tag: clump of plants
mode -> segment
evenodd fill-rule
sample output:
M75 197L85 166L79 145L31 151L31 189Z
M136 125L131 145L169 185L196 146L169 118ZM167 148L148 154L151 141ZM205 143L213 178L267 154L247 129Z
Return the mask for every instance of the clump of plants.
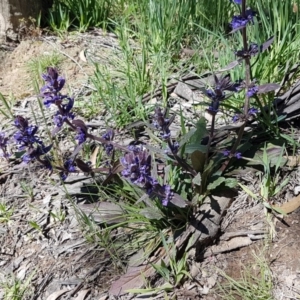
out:
M109 128L99 137L90 132L90 127L73 112L75 99L68 95L61 93L65 84L65 79L59 75L57 69L48 66L47 73L41 75L46 84L40 89L40 95L46 108L54 105L57 109L53 117L54 127L51 134L54 139L66 126L74 135L76 145L72 153L67 159L59 158L51 154L56 150L56 143L45 143L38 134L38 126L29 123L27 119L21 116L15 116L14 123L16 130L13 139L19 150L24 152L21 158L23 166L36 161L51 172L58 172L62 181L66 181L69 176L80 171L89 174L96 179L96 173L106 174L105 185L115 183L121 187L127 184L135 187L143 194L142 198L155 205L162 214L146 214L151 219L160 219L164 215L173 222L163 224L174 225L175 230L189 222L205 198L217 190L232 189L237 185L237 180L227 175L228 171L236 167L238 161L249 160L246 156L247 151L251 146L251 133L245 133L245 128L255 120L259 123L266 110L259 98L261 94L271 92L279 88L279 84L271 83L264 83L260 84L258 79L253 77L252 69L260 55L271 47L275 37L270 36L266 42L259 44L248 39L248 30L257 20L257 12L246 6L246 0L234 0L231 5L236 5L237 13L230 22L231 34L240 35L242 42L241 48L235 50L236 60L223 69L229 71L234 68L242 65L245 71L245 77L232 82L230 74L214 75L214 85L206 89L205 94L208 100L206 112L211 116L210 125L203 116L199 118L195 127L187 133L182 121L182 138L176 139L172 136L170 126L175 119L175 115L169 115L167 110L157 105L149 122L149 126L156 135L156 139L160 141L159 145L155 147L146 143L135 143L125 146L115 141L115 131ZM235 107L232 116L232 123L238 124L235 134L228 137L222 142L218 142L216 128L216 116L229 97L236 93L243 94L244 99L243 108ZM84 150L89 143L97 143L104 149L105 156L99 166L92 166L90 162L84 160ZM9 140L2 132L0 138L0 145L4 157L9 159L10 154L7 148ZM158 165L163 165L164 171L159 170ZM124 181L113 181L117 177Z

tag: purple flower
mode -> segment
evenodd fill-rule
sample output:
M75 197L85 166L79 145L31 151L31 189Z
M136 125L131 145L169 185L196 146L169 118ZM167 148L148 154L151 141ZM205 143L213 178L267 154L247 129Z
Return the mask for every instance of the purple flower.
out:
M152 192L153 188L158 182L151 177L151 157L147 150L141 150L139 151L132 152L124 154L126 155L120 159L121 164L123 165L124 169L121 173L125 178L129 179L132 183L137 185L146 190L149 195Z
M165 141L168 141L169 140L171 136L171 132L164 132L166 133L162 132L160 134L161 138Z
M82 128L80 127L78 127L76 128L77 134L75 137L75 138L78 142L78 144L81 144L85 142L87 137L86 131Z
M102 138L108 141L112 141L114 137L114 134L113 130L108 130L103 136L102 134ZM114 148L112 144L103 144L103 146L105 150L105 151L108 156L111 155L112 152Z
M242 0L232 0L230 1L240 5L242 4Z
M218 77L215 74L214 78L215 82L215 86L211 89L207 89L205 92L206 96L210 98L212 101L207 111L211 114L214 115L218 112L219 108L220 102L225 99L225 95L226 97L225 91L237 92L240 91L240 85L242 85L238 82L232 83L231 79L229 74L224 76Z
M233 16L231 23L230 23L233 30L236 30L241 29L246 26L249 22L252 23L253 23L253 18L256 14L257 13L250 9L247 9L245 13L245 17L244 17L241 15Z
M219 109L220 102L216 100L215 102L214 100L210 103L212 104L208 107L207 112L211 114L212 115L218 114L216 113L220 110Z
M162 200L162 204L163 206L167 206L171 200L174 195L174 193L172 191L170 186L169 185L165 185L161 188L164 190L164 198Z
M178 142L177 141L173 142L171 140L168 144L167 150L166 148L164 151L167 155L168 154L173 153L171 154L176 154L178 151L180 146Z
M9 141L7 137L6 138L5 133L1 132L0 133L0 149L2 150L2 154L1 156L7 159L8 159L10 155L9 154L7 151L7 145Z
M22 156L22 161L27 164L32 161L36 159L40 160L40 156L47 154L51 149L52 147L52 145L50 145L46 147L42 145L37 145L36 147L32 147L32 146L28 148L26 153ZM43 163L44 165L44 161L40 161Z
M67 159L69 160L65 161L64 166L63 165L64 169L64 170L59 173L60 176L63 181L65 181L69 173L76 172L77 170L76 171L76 166L73 159Z
M47 73L42 75L42 77L44 80L46 84L40 89L41 95L44 99L44 103L46 107L48 107L52 104L56 104L62 101L67 96L64 96L59 93L63 87L65 83L65 79L63 77L59 76L58 75L57 69L50 67L47 68Z
M230 155L230 151L226 149L222 151L221 151L224 156L226 157Z
M159 107L155 107L155 112L153 120L153 125L156 129L160 131L160 135L163 140L168 142L170 140L171 136L171 132L169 128L169 127L173 121L175 116L174 115L170 118L166 118L165 116L166 112L163 113Z
M235 55L238 57L239 57L243 58L257 55L260 51L261 46L260 46L256 43L251 43L249 46L248 50L239 50L235 51Z
M249 98L252 97L253 97L257 94L259 90L257 86L254 85L254 86L248 88L247 95Z
M21 116L17 116L14 121L15 125L15 126L20 130L15 133L13 137L14 137L16 144L20 145L18 149L22 150L26 147L30 147L31 146L35 143L37 143L41 145L43 144L40 139L36 135L36 133L38 129L38 127L34 125L29 125L27 120Z
M240 152L236 152L234 155L237 159L241 159L242 158L242 154Z
M235 114L232 118L232 122L235 123L239 121L239 119L240 119L238 114Z
M59 107L59 109L56 113L53 118L53 121L56 126L60 128L64 125L63 124L67 119L72 120L74 119L75 115L73 112L70 111L72 110L74 103L74 99L70 97L66 97L66 98L68 101L68 103L61 104Z
M255 108L250 108L248 111L248 115L254 115L255 116L258 112L259 111Z

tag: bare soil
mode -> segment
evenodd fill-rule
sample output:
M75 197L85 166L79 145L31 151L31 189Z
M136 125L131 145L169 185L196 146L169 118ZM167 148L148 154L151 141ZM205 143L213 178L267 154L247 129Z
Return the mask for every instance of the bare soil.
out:
M54 176L51 186L47 174L40 170L29 169L17 170L13 163L9 172L4 171L5 162L1 162L0 184L1 196L0 200L14 211L9 223L0 223L0 283L7 282L14 277L24 281L31 276L31 281L26 299L99 299L116 299L108 296L108 290L111 285L124 271L110 259L109 253L97 245L89 244L83 235L84 229L76 216L74 208L76 204L67 198L58 178ZM287 216L283 221L272 219L276 231L270 237L270 226L267 222L262 204L252 202L245 194L241 193L229 208L221 226L222 233L237 233L237 237L248 237L248 246L239 239L236 248L227 250L222 235L216 239L213 246L203 250L203 257L197 262L194 257L189 257L190 271L193 279L186 282L182 288L176 292L177 299L221 299L215 288L225 282L221 271L235 279L240 279L243 267L254 263L253 252L263 253L271 268L274 285L274 299L300 299L300 258L299 254L300 236L299 209ZM63 40L49 37L44 39L23 41L12 51L0 52L0 92L5 96L13 93L17 100L15 111L29 112L29 107L21 103L31 103L36 105L35 94L26 64L33 58L57 50L64 58L60 68L72 89L78 89L86 83L89 75L93 73L93 66L81 58L84 49L95 48L95 38L98 42L97 47L106 44L102 51L107 51L107 43L114 47L116 43L115 38L110 36L92 34L69 37ZM287 201L292 195L293 187L300 185L296 169L288 190L284 194ZM32 195L21 187L21 183L32 187ZM52 216L60 212L65 216L61 221ZM0 297L4 297L5 288L0 284ZM218 255L213 247L219 245L222 249ZM9 122L2 116L2 128ZM118 299L132 299L128 296L123 296Z

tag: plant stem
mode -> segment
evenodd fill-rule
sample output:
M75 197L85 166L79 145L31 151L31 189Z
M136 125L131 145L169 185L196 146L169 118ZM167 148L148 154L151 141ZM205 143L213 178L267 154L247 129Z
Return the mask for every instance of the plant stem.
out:
M231 158L235 153L242 139L244 132L244 130L248 121L248 114L250 103L250 99L248 96L248 92L247 94L251 81L251 68L250 57L246 55L245 60L245 91L246 91L245 95L244 112L244 116L245 120L243 125L240 127L237 138L231 150L229 157L224 163L221 168L222 173L227 167ZM247 26L245 26L242 30L243 47L244 51L248 51L247 32ZM246 0L242 0L242 11L241 13L242 17L246 18Z

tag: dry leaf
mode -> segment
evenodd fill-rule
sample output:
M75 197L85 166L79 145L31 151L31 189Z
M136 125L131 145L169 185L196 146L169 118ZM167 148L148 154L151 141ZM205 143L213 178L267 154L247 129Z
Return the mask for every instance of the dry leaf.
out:
M91 155L90 160L93 167L97 166L96 165L96 161L97 157L100 147L98 146L97 146Z
M49 296L48 295L47 300L55 300L57 299L62 295L70 291L68 290L70 289L65 288L65 289L60 290L53 293Z
M287 158L287 166L292 167L298 166L300 163L300 156L283 156L286 160Z
M141 288L144 286L145 282L145 278L146 278L155 274L155 272L154 268L150 265L143 265L145 266L133 267L129 267L127 271L127 272L111 285L109 292L110 295L115 296L120 296L126 294L126 291L132 289L136 289Z
M78 296L75 298L73 299L76 300L84 300L87 294L90 290L88 289L84 290L82 290L78 292Z
M221 242L219 245L215 245L211 247L205 252L203 257L205 258L210 256L213 255L229 251L239 248L247 246L251 244L252 242L251 238L249 237L235 237L237 238L233 238L230 240L225 242Z
M82 61L87 62L85 54L85 50L83 50L79 53L79 57Z
M285 203L280 206L276 205L273 207L278 208L287 214L292 212L296 210L296 209L300 207L300 195L298 196L293 198L289 201Z

